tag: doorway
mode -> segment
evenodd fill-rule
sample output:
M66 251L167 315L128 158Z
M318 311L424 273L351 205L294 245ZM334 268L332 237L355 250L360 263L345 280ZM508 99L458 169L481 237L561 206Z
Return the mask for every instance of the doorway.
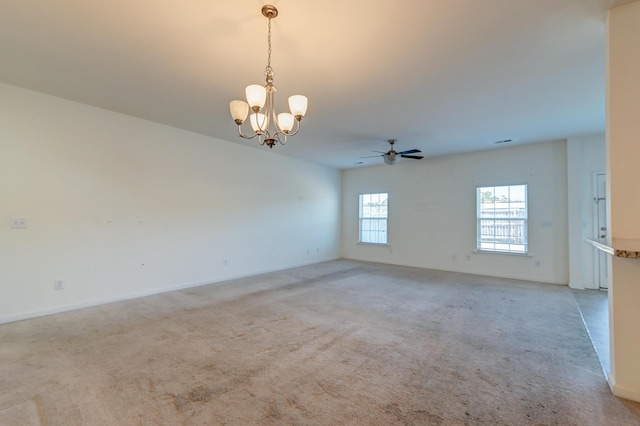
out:
M607 223L606 200L607 196L606 191L606 174L597 172L593 174L593 197L594 201L593 218L593 230L594 240L602 244L608 245L607 236L608 236ZM594 250L594 281L596 287L604 290L608 289L608 275L607 254L599 250Z

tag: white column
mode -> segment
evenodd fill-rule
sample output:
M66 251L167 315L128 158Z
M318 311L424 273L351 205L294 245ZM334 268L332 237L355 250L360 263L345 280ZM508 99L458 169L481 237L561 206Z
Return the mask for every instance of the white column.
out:
M608 16L607 67L607 161L610 244L615 248L630 249L640 242L640 0L611 9ZM614 395L640 402L640 259L626 259L613 256L611 263L609 298L611 342L611 370L609 381Z

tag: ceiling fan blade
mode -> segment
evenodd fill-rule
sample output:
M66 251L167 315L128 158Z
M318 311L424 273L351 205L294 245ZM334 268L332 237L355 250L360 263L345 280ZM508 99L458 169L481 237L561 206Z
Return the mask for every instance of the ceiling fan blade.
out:
M417 149L410 149L412 150L408 150L397 153L401 155L407 154L420 153L421 151Z
M359 158L369 158L380 157L383 155L372 155L374 156L370 156L358 157Z
M370 151L373 152L374 152L382 154L386 154L387 152L378 151L374 150Z
M422 159L425 157L421 156L407 155L401 155L402 158L418 159Z

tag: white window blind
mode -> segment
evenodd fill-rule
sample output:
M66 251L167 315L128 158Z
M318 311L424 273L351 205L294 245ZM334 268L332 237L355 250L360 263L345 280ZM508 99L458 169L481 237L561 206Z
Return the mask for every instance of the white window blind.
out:
M378 193L376 194L360 194L359 199L359 242L363 243L380 244L387 244L388 193Z
M528 250L528 234L527 225L528 217L527 194L527 185L510 185L506 186L499 186L477 187L477 250L483 251L526 254Z

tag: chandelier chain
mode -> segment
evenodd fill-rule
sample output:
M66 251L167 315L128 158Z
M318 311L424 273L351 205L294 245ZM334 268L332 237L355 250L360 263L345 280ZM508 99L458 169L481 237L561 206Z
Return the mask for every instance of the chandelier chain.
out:
M266 69L266 73L268 74L272 74L273 70L271 66L271 54L272 50L271 43L271 18L269 18L268 21L268 63Z

